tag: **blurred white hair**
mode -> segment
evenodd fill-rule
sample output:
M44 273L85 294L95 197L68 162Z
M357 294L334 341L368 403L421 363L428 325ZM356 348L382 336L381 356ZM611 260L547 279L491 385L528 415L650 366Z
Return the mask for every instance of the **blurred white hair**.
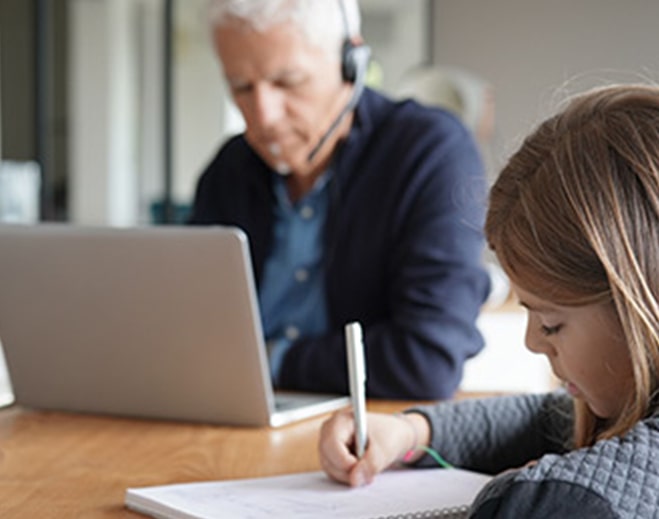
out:
M258 31L264 31L281 23L292 22L299 27L310 43L317 45L334 55L341 49L341 45L346 37L360 36L361 22L358 0L210 0L208 13L211 27L217 27L229 22L233 19L238 19Z

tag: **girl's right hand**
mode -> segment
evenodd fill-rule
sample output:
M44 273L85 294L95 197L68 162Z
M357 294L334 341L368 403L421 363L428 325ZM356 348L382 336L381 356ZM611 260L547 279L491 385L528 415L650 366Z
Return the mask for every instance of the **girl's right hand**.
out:
M328 475L338 481L354 487L369 484L377 474L383 471L402 458L407 451L415 446L418 436L411 423L403 417L387 414L367 413L367 429L368 441L364 457L359 460L354 453L354 445L355 425L352 411L348 409L336 412L322 424L319 441L319 451L321 466Z

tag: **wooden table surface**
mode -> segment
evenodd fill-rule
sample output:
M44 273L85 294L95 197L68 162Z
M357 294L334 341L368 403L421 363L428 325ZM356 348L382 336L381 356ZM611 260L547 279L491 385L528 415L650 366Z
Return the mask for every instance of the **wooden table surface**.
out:
M251 428L146 420L33 410L11 407L0 411L0 517L14 519L83 518L136 519L145 517L124 508L124 493L127 487L154 485L191 481L215 480L267 476L287 473L320 470L317 448L319 426L328 414L279 428ZM395 412L415 404L408 401L376 401L368 401L368 411ZM458 399L485 395L460 394Z
M40 411L11 407L0 411L0 518L114 518L135 519L144 517L123 507L124 493L127 487L153 485L190 481L211 480L265 476L320 469L316 445L319 426L327 415L278 428L249 428L131 419L67 413ZM375 402L368 403L369 410L392 412L411 406L411 402Z

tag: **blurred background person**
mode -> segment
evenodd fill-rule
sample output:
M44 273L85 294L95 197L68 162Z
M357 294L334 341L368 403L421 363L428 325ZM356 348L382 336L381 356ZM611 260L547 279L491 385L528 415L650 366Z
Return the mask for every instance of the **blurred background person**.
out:
M213 0L210 11L215 49L234 100L245 120L246 131L224 143L198 182L190 223L200 225L227 224L243 228L249 239L274 386L284 389L346 393L348 389L343 325L356 320L363 324L368 368L367 390L370 397L425 399L451 397L461 381L464 362L482 349L483 341L475 322L489 289L489 279L481 263L486 186L482 162L472 135L458 119L441 110L422 106L415 102L396 102L365 86L370 52L360 34L359 6L355 0Z

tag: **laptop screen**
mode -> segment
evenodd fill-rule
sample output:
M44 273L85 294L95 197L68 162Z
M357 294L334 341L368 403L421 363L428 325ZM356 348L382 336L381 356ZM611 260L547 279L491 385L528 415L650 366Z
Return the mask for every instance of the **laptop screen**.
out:
M33 226L0 226L0 340L4 347L15 398L19 404L41 408L226 424L262 425L287 423L287 419L273 418L274 399L264 346L246 235L234 227L147 227L124 229L44 224ZM346 402L335 402L334 408Z

